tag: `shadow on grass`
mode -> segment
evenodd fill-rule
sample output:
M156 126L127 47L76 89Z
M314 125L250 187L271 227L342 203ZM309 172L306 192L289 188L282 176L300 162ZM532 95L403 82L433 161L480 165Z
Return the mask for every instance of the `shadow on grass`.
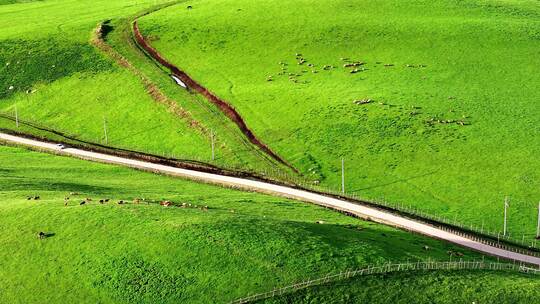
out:
M19 181L5 185L5 188L11 191L23 191L30 192L49 191L70 192L93 193L99 193L110 192L114 188L86 184L82 183L59 182L35 181L28 179L23 180L25 181ZM3 183L0 183L0 187L3 188Z
M55 233L44 233L43 236L43 238L49 238L55 236Z
M317 260L328 262L336 258L345 260L354 268L360 266L359 261L370 263L386 260L400 261L436 258L447 260L451 257L448 252L453 251L465 252L453 245L384 226L359 220L357 224L335 224L301 221L301 215L296 220L262 219L249 218L244 215L240 218L235 217L200 227L194 234L204 238L210 237L213 245L219 245L233 251L243 251L242 255L251 256L250 248L264 248L265 256L275 259L273 263L284 264L287 260L280 260L284 253L288 252L294 256L318 255ZM281 247L288 242L291 246ZM320 219L325 221L324 216Z

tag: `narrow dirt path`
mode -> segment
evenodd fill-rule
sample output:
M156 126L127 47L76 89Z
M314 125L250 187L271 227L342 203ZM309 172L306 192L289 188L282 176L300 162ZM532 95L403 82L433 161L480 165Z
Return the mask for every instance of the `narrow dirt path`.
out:
M136 19L133 23L134 38L138 45L150 56L163 66L168 69L172 75L180 80L190 89L200 94L213 104L217 106L222 113L226 115L229 119L235 123L248 140L276 161L290 168L295 172L299 172L296 169L273 151L256 136L247 125L241 116L232 105L218 97L193 79L186 73L167 60L145 40L139 29Z
M190 127L196 130L208 138L211 136L209 130L201 123L192 117L191 113L190 113L181 107L173 100L169 98L159 89L157 85L137 69L124 57L105 42L106 30L107 23L100 23L93 32L90 40L93 45L116 62L116 63L130 71L140 79L148 94L157 102L166 106L169 112L186 121L189 126Z

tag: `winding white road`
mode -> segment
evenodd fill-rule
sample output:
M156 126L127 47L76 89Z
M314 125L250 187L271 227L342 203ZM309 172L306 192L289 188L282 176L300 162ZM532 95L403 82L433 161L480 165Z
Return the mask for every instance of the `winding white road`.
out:
M342 199L338 199L306 191L259 181L202 172L174 167L98 153L72 148L63 149L57 145L16 136L0 133L0 141L27 146L47 152L53 152L57 154L72 156L92 161L115 164L165 174L172 175L203 182L228 186L271 194L313 203L319 205L351 213L363 218L368 218L373 221L397 227L453 243L487 254L526 263L533 264L540 266L540 258L522 254L487 245L426 224L422 223L385 211L349 202Z

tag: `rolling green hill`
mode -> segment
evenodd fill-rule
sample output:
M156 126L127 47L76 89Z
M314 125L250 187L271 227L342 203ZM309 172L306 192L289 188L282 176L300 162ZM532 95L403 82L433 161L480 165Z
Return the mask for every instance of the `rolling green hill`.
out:
M94 164L80 160L32 152L18 148L0 146L0 256L0 303L63 303L67 302L108 303L136 302L141 303L223 303L256 292L261 292L306 278L387 261L409 261L430 259L449 260L451 252L462 252L464 259L480 259L479 255L442 242L373 223L362 221L313 205L258 194L220 188L108 165ZM186 202L190 207L163 207L158 203L168 199L179 205ZM44 232L48 237L39 240L38 232ZM107 203L99 204L99 199L110 199ZM80 205L87 197L93 200ZM65 206L64 197L70 198Z
M136 68L129 70L109 54L93 44L98 24L112 20L118 21L160 7L169 1L125 1L121 0L92 2L76 0L64 1L49 0L0 6L0 113L13 116L17 111L20 120L27 121L77 137L82 140L107 144L112 146L187 159L210 161L212 132L216 140L216 164L249 167L249 163L257 163L262 169L267 165L253 149L249 149L235 130L196 97L186 92L179 92L171 79L166 75L160 74L152 79L146 76L154 70L140 71ZM0 116L0 127L20 131L13 122ZM27 128L24 132L41 133ZM105 123L107 130L107 143L104 128Z
M187 2L161 10L140 19L139 25L154 47L170 60L218 95L233 104L258 135L276 151L307 175L335 188L339 187L341 158L345 158L347 189L363 197L409 204L428 212L495 230L502 230L503 197L510 196L509 231L514 236L525 234L531 239L535 232L540 180L540 128L539 84L540 80L540 8L537 1L513 1L477 0L399 1L389 0L367 1L304 0L296 1L200 0Z
M180 88L165 70L143 53L133 40L131 26L136 19L147 41L168 59L219 96L232 104L259 138L301 172L297 175L323 187L339 188L341 159L345 161L347 191L368 199L383 199L493 230L502 230L503 197L510 196L509 229L511 236L532 240L540 195L540 30L540 7L537 0L306 0L288 1L266 0L35 0L0 0L0 131L16 131L60 141L57 131L79 140L235 168L270 171L283 177L293 172L276 164L246 140L235 124L203 97ZM256 193L242 192L119 167L40 153L0 144L0 303L227 303L235 299L320 276L389 261L480 259L484 256L434 239L351 217L313 205ZM539 278L517 273L437 271L369 276L311 288L262 302L275 303L502 303L537 302ZM215 139L216 159L211 161L211 144ZM16 112L22 124L17 128L13 117ZM172 200L172 207L159 205Z

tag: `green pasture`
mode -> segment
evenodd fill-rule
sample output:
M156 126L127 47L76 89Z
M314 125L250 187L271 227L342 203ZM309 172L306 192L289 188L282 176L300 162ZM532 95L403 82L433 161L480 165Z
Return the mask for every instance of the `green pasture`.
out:
M20 148L0 146L0 257L0 303L64 303L68 302L103 303L224 303L239 297L285 285L307 278L388 261L480 259L481 255L442 242L370 222L361 221L314 205L258 194L226 189L114 166L28 151ZM158 203L165 200L173 201L177 206L163 207ZM39 240L38 232L43 232L48 236ZM183 203L192 205L184 208L178 207ZM105 204L98 203L103 199L110 199ZM92 200L81 205L88 197Z
M258 135L276 151L309 177L335 189L340 188L341 158L345 159L346 190L366 198L408 204L423 211L493 230L502 230L503 199L510 197L509 234L521 238L524 233L529 241L535 233L538 201L540 197L540 113L540 69L540 8L537 1L466 0L410 1L379 0L375 1L307 0L294 1L200 0L179 4L141 18L140 26L153 45L169 59L196 79L235 106Z
M216 151L214 163L231 167L246 167L257 162L257 168L264 168L271 164L263 160L239 135L210 109L194 96L186 92L179 92L171 79L166 75L152 83L163 93L168 89L170 94L166 94L181 114L174 113L170 106L158 102L151 97L142 79L146 72L135 73L118 64L110 55L94 46L90 42L99 23L110 20L118 21L152 9L168 1L57 1L51 0L0 6L0 112L14 116L17 111L20 121L27 121L77 137L82 140L184 159L211 161L211 138L214 133ZM0 125L4 128L21 131L12 123L2 118ZM40 131L24 129L34 134ZM212 119L219 122L212 125Z

